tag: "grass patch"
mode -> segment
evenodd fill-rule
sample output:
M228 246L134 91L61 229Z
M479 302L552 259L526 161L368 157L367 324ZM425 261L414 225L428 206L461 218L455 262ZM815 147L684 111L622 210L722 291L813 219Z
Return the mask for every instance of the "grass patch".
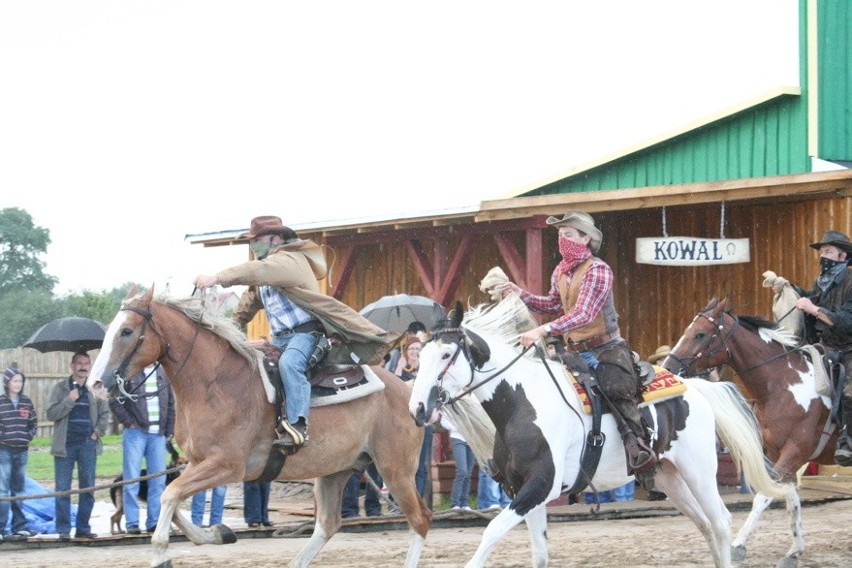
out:
M54 480L54 459L50 452L51 439L48 437L34 438L30 444L30 450L28 458L27 475L37 481L47 481L52 484ZM96 477L114 477L122 472L122 456L121 435L108 435L103 438L103 453L97 457Z

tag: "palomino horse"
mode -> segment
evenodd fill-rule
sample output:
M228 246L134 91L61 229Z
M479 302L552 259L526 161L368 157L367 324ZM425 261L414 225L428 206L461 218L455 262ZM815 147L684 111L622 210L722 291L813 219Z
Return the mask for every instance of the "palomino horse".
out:
M778 330L776 325L758 317L731 314L728 298L718 301L714 298L691 322L663 364L670 371L688 374L725 364L736 372L738 381L744 385L754 399L755 413L762 428L766 454L783 481L790 482L786 503L793 533L793 545L778 562L779 567L794 567L805 548L801 519L800 499L795 484L797 471L807 462L832 463L836 439L835 427L830 418L831 398L818 392L814 364L797 346L797 338ZM747 540L755 529L760 516L773 499L759 491L755 497L750 515L734 541L733 558L738 561L745 558Z
M195 526L178 509L180 502L199 491L227 483L257 479L264 470L274 437L276 407L269 401L256 364L256 352L243 347L245 336L229 321L204 312L199 300L152 300L153 291L127 298L107 330L103 345L87 384L97 396L115 393L118 382L158 360L170 377L177 404L176 438L190 461L184 472L163 492L161 513L152 539L155 567L172 566L167 553L172 521L195 544L222 544L236 541L233 531L222 525L205 529ZM371 457L413 530L405 566L415 567L431 522L431 513L417 491L414 480L424 433L412 421L406 409L411 387L380 367L370 367L385 386L369 395L336 405L319 406L311 410L310 441L297 453L288 457L277 479L296 480L315 478L316 523L311 537L289 566L306 567L341 526L342 490L357 463L362 467Z
M478 454L479 463L493 464L493 471L514 500L490 522L468 567L481 567L499 540L523 520L530 531L533 567L546 567L548 560L546 541L546 504L572 485L582 473L582 456L593 417L584 413L579 395L565 378L563 364L521 356L505 339L476 326L476 308L462 326L461 308L458 304L450 321L435 327L432 340L423 347L409 408L417 423L435 423L441 410L451 414L476 453L475 441L490 436L493 460ZM654 404L649 412L655 432L654 447L661 458L655 484L668 495L674 505L694 522L708 543L716 567L730 567L730 516L716 486L716 431L727 442L738 463L761 490L780 496L787 490L770 479L764 464L759 433L753 415L735 385L686 378L683 395ZM607 490L624 485L634 478L627 473L625 453L614 419L608 414L603 417L602 430L606 437L598 467L591 480L594 490ZM477 428L474 420L457 419L460 403L473 396L492 420L494 429Z

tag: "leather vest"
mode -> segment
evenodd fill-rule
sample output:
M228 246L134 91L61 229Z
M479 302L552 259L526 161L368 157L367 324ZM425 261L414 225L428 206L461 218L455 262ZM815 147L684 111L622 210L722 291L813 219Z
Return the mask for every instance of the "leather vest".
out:
M593 320L587 325L573 329L563 336L565 341L579 342L594 337L606 334L615 336L620 334L617 322L618 316L615 310L612 291L611 289L601 310ZM564 273L558 276L557 285L565 312L567 313L573 310L579 297L582 282L585 275L597 258L591 257L577 266L572 273L570 282Z

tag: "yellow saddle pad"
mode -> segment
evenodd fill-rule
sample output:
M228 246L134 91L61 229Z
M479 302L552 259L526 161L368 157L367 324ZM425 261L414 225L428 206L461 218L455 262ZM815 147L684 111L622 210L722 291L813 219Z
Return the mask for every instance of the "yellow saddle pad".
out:
M653 366L655 373L655 378L647 385L646 390L643 394L643 401L639 406L644 406L651 403L656 403L682 394L686 389L686 385L681 378L673 374L669 371L659 366ZM585 389L576 379L572 373L565 369L565 375L576 391L582 403L583 411L587 414L591 414L592 410L588 395Z

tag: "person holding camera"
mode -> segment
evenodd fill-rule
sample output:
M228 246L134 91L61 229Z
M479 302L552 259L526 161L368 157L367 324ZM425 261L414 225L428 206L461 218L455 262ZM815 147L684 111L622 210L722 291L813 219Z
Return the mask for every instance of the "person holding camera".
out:
M90 396L85 384L91 370L91 360L87 352L78 352L73 355L70 365L71 376L58 382L51 391L46 410L46 418L54 422L51 447L51 453L54 457L55 475L55 490L60 493L70 490L75 464L78 472L78 486L80 490L94 487L97 456L102 453L102 438L106 433L110 420L110 409L107 401ZM92 492L83 492L79 494L75 539L89 539L98 536L91 531L89 522L95 499ZM67 542L70 538L71 499L68 495L55 498L55 518L60 540Z

